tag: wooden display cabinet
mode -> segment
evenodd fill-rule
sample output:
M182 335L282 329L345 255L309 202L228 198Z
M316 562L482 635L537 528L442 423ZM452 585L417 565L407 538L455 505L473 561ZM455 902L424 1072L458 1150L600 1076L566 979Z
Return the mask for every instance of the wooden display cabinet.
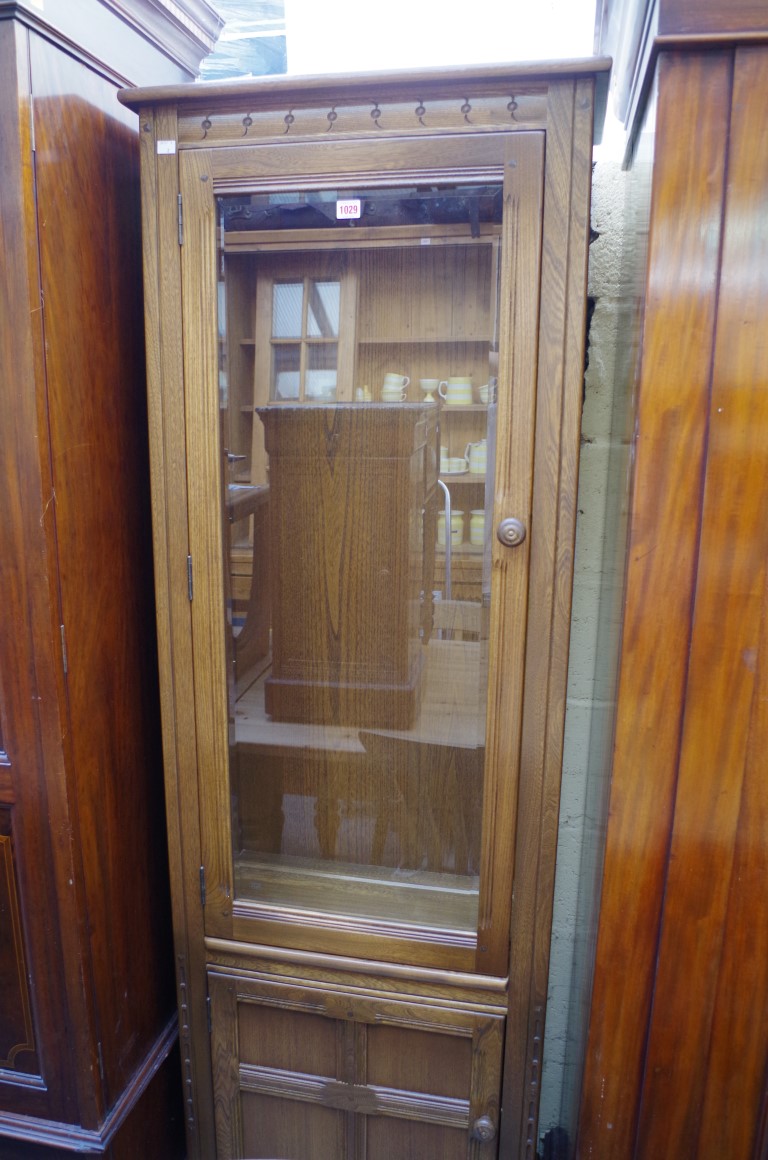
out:
M556 841L583 353L588 202L596 81L605 80L605 63L580 62L542 72L534 67L262 81L248 85L140 90L123 95L144 125L145 274L151 294L148 317L157 583L174 888L186 916L176 947L185 988L182 1035L195 1107L190 1156L465 1157L529 1155L534 1138ZM450 552L437 543L443 504L468 513ZM466 377L472 398L444 402L420 382ZM465 465L467 447L486 440L473 470L442 469L440 451ZM483 541L470 544L469 514L483 512ZM511 518L528 534L504 539Z

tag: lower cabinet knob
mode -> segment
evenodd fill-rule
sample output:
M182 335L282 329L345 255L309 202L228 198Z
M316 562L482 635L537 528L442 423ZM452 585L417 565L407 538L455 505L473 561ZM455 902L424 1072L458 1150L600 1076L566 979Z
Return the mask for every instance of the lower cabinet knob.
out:
M526 536L526 529L521 520L513 517L509 517L501 520L497 527L496 531L497 537L502 544L508 547L514 547L522 543Z
M474 1123L472 1131L472 1137L477 1140L483 1142L492 1141L496 1135L496 1127L491 1117L487 1115L483 1115L477 1119Z

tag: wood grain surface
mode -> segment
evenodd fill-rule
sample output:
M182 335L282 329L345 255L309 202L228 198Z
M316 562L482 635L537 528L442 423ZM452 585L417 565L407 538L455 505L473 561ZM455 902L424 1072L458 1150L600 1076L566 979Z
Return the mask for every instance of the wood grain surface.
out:
M717 0L663 0L659 7L659 34L664 35L699 35L706 34L723 39L741 33L768 32L768 10L763 0L731 0L727 5Z
M768 970L765 898L768 840L766 676L768 446L765 195L768 178L768 135L764 124L766 49L744 48L732 53L673 55L660 61L658 125L628 582L611 809L588 1060L584 1086L579 1155L654 1160L690 1155L706 1160L730 1156L761 1156L765 1149L765 1081L768 1058ZM681 151L680 120L700 126Z
M152 586L145 564L151 558L142 318L138 300L127 310L123 287L138 276L138 153L134 124L110 107L114 89L41 39L32 38L32 65L35 81L36 181L42 278L45 291L46 368L61 608L67 646L68 741L80 827L78 854L84 876L106 1081L106 1107L110 1106L166 1020L173 978L155 964L170 961L166 898L159 892L167 879L159 737L159 703L153 638L136 633L136 625L150 623L154 614ZM115 957L143 988L131 989L129 1016L121 975L112 969ZM79 141L88 133L93 147L81 156ZM130 1025L134 1043L120 1042Z
M267 1139L273 1152L303 1149L310 1138L314 1148L326 1129L335 1124L337 1155L383 1157L394 1154L408 1160L415 1155L454 1155L471 1160L489 1160L496 1152L495 1139L482 1144L472 1128L481 1115L498 1124L498 1094L503 1018L454 1005L450 1007L371 996L352 990L328 991L308 982L303 986L272 983L214 973L209 976L214 1016L214 1052L217 1063L217 1139L222 1155L250 1154Z
M641 373L638 393L637 432L609 826L579 1138L580 1156L631 1157L639 1111L646 1032L652 999L656 952L677 776L701 520L701 483L707 439L710 380L719 268L720 226L730 91L730 60L722 53L715 59L679 56L661 61L652 214ZM681 140L680 124L690 130Z
M197 743L195 723L191 623L187 562L189 554L185 394L182 339L181 260L178 239L178 156L157 154L156 142L176 137L175 109L158 111L143 110L140 119L143 194L142 207L146 342L157 625L167 812L185 1121L190 1159L204 1160L214 1149L212 1108L206 1096L211 1084L200 871L202 861L197 789Z
M44 349L30 147L31 122L28 39L15 24L3 21L0 25L0 77L7 88L9 112L0 122L0 147L4 161L0 174L0 241L4 258L0 266L0 299L3 305L0 333L0 406L5 437L0 441L0 480L4 497L0 509L0 595L4 612L0 620L0 709L4 745L2 803L12 836L13 872L30 965L32 1014L36 1035L46 1041L53 1056L50 1069L56 1093L45 1090L38 1066L38 1083L1 1085L4 1112L64 1119L77 1116L76 1094L68 1043L60 1015L67 1002L57 908L51 908L44 922L30 923L25 915L24 898L50 896L47 771L54 780L61 773L60 732L55 673L59 653L50 627L47 567L47 527L43 514L51 489L45 461L41 467L38 437L38 400L34 385L43 370ZM4 986L18 988L18 960L14 946L12 975ZM52 979L48 988L36 987L37 976ZM18 1061L33 1073L30 1057ZM74 922L74 906L67 917Z
M534 1154L544 1029L564 721L570 597L573 562L574 510L569 498L576 495L581 383L583 378L583 338L592 127L591 91L588 83L553 85L548 98L549 131L547 137L542 233L541 296L538 324L535 460L531 494L531 561L525 677L526 693L522 723L516 848L514 854L514 897L511 911L510 1002L506 1051L501 1149L526 1158Z
M763 226L768 175L768 132L763 115L768 94L768 50L739 50L735 56L720 282L693 621L675 809L637 1148L642 1157L674 1156L691 1149L702 1159L750 1154L768 1051L768 928L765 915L768 853L768 780L765 775L767 630L768 487L768 243Z

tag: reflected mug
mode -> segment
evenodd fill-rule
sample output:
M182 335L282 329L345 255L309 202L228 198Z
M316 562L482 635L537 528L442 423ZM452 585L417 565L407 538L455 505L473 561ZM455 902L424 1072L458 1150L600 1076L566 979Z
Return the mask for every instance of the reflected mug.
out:
M439 393L447 405L466 405L472 403L472 390L471 379L465 375L464 376L450 377L445 385L441 383L439 389Z
M475 443L468 443L465 452L465 458L467 459L469 472L475 474L485 474L487 463L487 442L485 438Z
M451 545L456 546L463 542L464 522L464 512L459 510L454 510L451 514ZM437 541L439 546L446 546L446 522L445 513L441 512L438 516L437 527Z
M483 546L485 539L485 513L484 509L472 509L470 521L470 544L477 546Z
M408 376L396 373L389 372L385 374L381 393L382 401L388 402L399 401L405 401L408 387L410 380Z

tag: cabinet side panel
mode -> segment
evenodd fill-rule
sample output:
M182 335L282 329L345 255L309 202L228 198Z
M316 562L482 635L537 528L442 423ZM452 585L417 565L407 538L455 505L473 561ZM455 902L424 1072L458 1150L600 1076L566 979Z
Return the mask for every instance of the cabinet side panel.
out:
M61 610L66 651L69 751L91 954L91 969L107 1108L113 1103L163 1029L173 1004L153 617L139 255L138 149L134 117L118 106L113 86L39 37L31 39L41 276L44 290L51 463L56 514Z
M30 138L30 103L26 31L11 21L0 21L0 88L8 109L0 121L0 411L3 420L0 447L0 705L4 751L0 765L0 801L13 809L13 864L32 995L32 1016L41 1070L48 1087L34 1088L0 1080L0 1129L7 1112L75 1120L77 1111L71 1062L76 1037L70 1033L60 940L60 911L53 884L53 860L48 818L58 817L56 856L69 867L67 808L57 790L61 769L60 722L54 666L59 657L50 627L46 536L49 523L42 496L49 497L45 468L45 418L45 408L37 389L43 374L43 340L34 207L34 179ZM10 982L3 976L0 987L17 985L15 955Z

